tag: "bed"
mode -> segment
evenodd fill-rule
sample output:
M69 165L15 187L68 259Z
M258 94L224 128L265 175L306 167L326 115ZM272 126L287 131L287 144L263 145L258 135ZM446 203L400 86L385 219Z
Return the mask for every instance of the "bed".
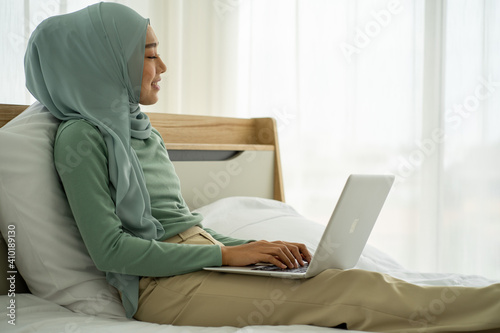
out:
M95 268L82 243L66 202L52 163L51 146L58 123L41 105L16 105L0 104L0 219L0 332L157 332L329 332L343 330L306 326L260 326L258 308L245 328L225 327L180 327L152 324L126 319L116 292L105 281L104 274ZM276 123L272 118L241 119L237 118L155 113L148 113L153 125L161 134L181 180L183 195L190 208L204 214L204 226L233 237L249 239L282 239L304 242L313 252L324 226L302 216L285 202ZM356 267L390 274L417 284L482 286L494 282L484 277L453 274L421 273L405 269L389 256L368 244ZM80 157L76 151L74 163Z

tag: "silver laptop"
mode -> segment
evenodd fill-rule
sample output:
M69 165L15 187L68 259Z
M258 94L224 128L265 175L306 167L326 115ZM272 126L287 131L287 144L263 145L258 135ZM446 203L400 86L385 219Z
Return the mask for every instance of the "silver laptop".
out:
M232 273L270 276L282 278L299 279L310 278L327 269L348 269L354 267L358 261L394 181L394 175L350 175L343 190L310 263L306 266L292 269L283 269L271 264L259 264L240 267L231 266L213 267L206 267L205 270Z

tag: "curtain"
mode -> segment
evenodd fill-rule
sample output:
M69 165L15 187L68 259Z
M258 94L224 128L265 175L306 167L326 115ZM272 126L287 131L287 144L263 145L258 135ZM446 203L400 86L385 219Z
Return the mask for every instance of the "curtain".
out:
M278 120L287 201L309 218L326 224L347 176L351 173L391 173L396 175L396 182L370 238L370 243L390 254L408 268L423 271L452 272L500 278L500 243L497 239L500 234L499 132L500 120L499 24L500 6L496 1L331 1L325 0L255 1L233 3L233 10L239 14L238 114L246 117L273 116Z
M442 270L456 270L500 277L500 179L500 57L500 3L496 1L460 1L447 1L445 33L445 57L443 79L443 90L442 127L446 134L441 151L442 157L439 189L441 193L438 232L442 241L438 245L438 263Z
M241 103L238 109L244 116L273 116L278 120L287 201L307 217L322 223L327 222L349 173L396 173L402 156L413 149L414 141L419 135L419 112L421 107L422 53L423 7L421 2L409 2L388 8L388 1L272 1L273 7L266 1L254 1L244 9L247 18L241 32L240 47L250 59L247 67L241 66L241 77L249 76L240 85ZM394 254L399 261L408 265L414 263L420 256L414 251L407 251L408 246L415 248L419 246L415 237L419 222L418 192L419 186L418 176L399 177L369 241L384 251Z
M352 173L391 173L396 175L396 182L380 215L369 242L412 270L477 274L500 279L500 172L500 26L500 4L493 0L198 0L118 1L130 6L149 19L160 41L160 53L168 68L161 83L160 102L145 111L249 117L273 117L277 120L284 176L286 201L308 218L325 224L328 220L348 175ZM96 1L32 0L10 0L1 5L1 38L0 64L2 68L0 103L31 103L32 99L24 87L22 60L27 39L35 26L45 17L76 10Z

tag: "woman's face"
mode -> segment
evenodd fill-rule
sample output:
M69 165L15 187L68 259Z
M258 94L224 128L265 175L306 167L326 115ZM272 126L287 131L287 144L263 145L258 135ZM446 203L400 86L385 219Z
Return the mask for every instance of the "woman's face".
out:
M158 100L158 96L157 95L160 89L159 82L161 80L160 75L166 71L166 66L160 58L157 49L159 42L152 28L148 25L147 29L145 50L145 54L140 97L140 104L147 105L155 104Z

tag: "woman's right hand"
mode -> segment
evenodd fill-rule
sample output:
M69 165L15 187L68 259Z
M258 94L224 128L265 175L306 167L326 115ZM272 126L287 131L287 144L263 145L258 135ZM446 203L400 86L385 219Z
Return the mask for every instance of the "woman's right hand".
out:
M303 266L305 261L310 262L311 257L305 245L300 243L295 243L280 241L269 242L269 241L262 240L236 246L227 246L221 247L223 265L238 266L244 266L263 262L270 263L282 268L295 268L299 265Z

